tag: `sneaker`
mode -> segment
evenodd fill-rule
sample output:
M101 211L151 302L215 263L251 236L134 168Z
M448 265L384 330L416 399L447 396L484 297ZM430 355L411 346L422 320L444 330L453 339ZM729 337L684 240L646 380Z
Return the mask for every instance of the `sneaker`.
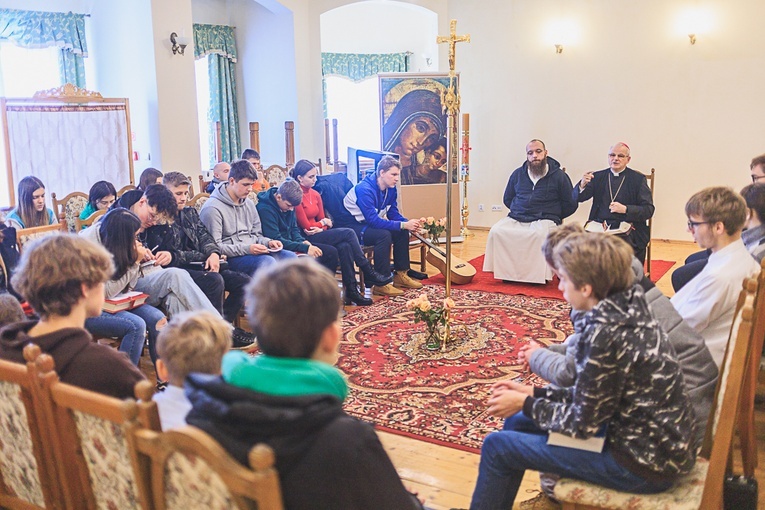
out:
M387 284L383 286L372 286L372 292L374 295L387 296L399 296L405 293L403 291L393 286L393 284Z
M240 349L247 348L252 346L256 339L254 334L246 331L240 328L236 327L232 332L233 342L233 349Z
M395 287L402 288L418 289L423 287L423 284L407 275L406 271L397 271L394 277L393 284Z
M534 498L520 502L518 506L519 510L560 510L562 506L542 492L540 491Z
M407 271L407 275L411 278L418 280L423 280L428 278L428 276L426 273L414 270L415 269L410 269Z

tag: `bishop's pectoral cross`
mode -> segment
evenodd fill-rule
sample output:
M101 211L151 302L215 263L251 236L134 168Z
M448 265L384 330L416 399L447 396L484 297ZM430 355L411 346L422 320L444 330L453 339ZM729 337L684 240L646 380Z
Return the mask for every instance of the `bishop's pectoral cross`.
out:
M450 22L450 36L437 36L437 44L448 43L449 45L449 62L450 76L453 76L456 67L456 43L461 42L470 42L470 34L460 36L456 35L456 28L457 20L453 18Z

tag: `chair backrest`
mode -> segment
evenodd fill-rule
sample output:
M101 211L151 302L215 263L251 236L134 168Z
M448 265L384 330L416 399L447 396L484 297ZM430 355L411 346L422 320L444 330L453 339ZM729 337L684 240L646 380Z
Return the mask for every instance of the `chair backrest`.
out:
M194 190L192 177L189 175L187 175L187 178L190 184L189 185L188 195L189 197L190 198L195 196ZM200 188L200 192L204 192L205 190Z
M204 204L211 195L208 193L200 193L193 196L186 204L187 207L193 207L199 212Z
M39 346L30 344L23 351L28 360L27 366L0 359L0 508L63 508L52 447L48 432L50 427L38 405L40 388L35 371L29 368L40 353Z
M79 219L79 217L75 220L76 228L76 233L83 229L91 226L95 221L106 213L108 209L103 209L94 212L84 220Z
M753 278L746 281L743 291L743 305L735 316L718 380L715 398L713 402L701 456L709 460L709 466L700 508L722 508L722 500L723 482L732 445L733 433L745 375L747 370L746 362L752 352L753 314L754 297L757 291L757 281Z
M191 508L227 508L269 510L283 510L283 505L278 475L274 467L274 454L271 448L262 444L254 446L249 454L250 468L242 466L211 437L200 429L189 426L162 433L144 429L136 430L134 444L139 458L140 480L149 486L155 510L187 510Z
M55 192L51 194L54 211L59 222L65 222L69 231L74 232L76 231L75 221L88 204L88 193L75 191L58 200Z
M646 258L644 270L645 276L650 277L651 271L652 240L651 242L652 235L653 215L648 221L649 240L646 249ZM655 180L655 168L651 168L650 174L642 174L646 177L651 194L652 199L656 198L654 192Z
M133 184L129 184L117 190L117 198L121 197L125 192L133 190L138 188Z
M199 174L201 175L198 176L199 188L200 193L206 192L207 188L212 181L212 180L207 181L205 180L203 175Z
M63 233L67 231L67 227L65 223L61 222L53 224L37 227L35 227L16 230L17 244L19 252L23 251L24 245L36 238L43 237L50 235Z
M67 508L108 509L150 509L149 494L143 493L134 474L138 472L137 461L132 443L134 430L139 426L137 404L133 399L121 400L60 382L51 356L42 353L37 359L36 363L41 381L41 406L52 424L57 465L65 467L62 474L62 485L67 488Z
M264 170L262 170L271 187L278 186L283 182L284 182L289 175L289 171L288 168L277 165L272 165Z

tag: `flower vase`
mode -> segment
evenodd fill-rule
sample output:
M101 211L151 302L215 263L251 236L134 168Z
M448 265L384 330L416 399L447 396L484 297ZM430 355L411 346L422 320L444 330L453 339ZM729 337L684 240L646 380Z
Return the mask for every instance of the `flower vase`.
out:
M428 335L426 339L425 344L426 349L431 350L437 350L441 348L441 339L439 333L439 329L437 323L432 325L428 325Z

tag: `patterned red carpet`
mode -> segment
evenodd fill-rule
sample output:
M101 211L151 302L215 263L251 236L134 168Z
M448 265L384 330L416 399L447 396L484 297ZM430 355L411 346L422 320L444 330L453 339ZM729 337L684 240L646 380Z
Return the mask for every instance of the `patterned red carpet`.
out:
M500 422L486 414L486 403L490 384L500 380L511 379L528 380L530 375L522 372L517 360L518 347L531 338L546 344L562 341L571 331L568 304L561 300L467 290L462 287L451 292L458 306L453 315L456 322L456 339L447 345L446 352L425 349L425 325L412 323L412 312L405 310L405 303L423 291L410 290L401 297L383 299L368 307L358 307L343 318L344 336L337 366L348 376L351 392L345 407L350 414L373 423L380 429L478 453L483 437L500 426ZM430 285L424 288L434 304L443 299L443 287Z
M466 285L462 285L456 288L467 290L478 290L508 294L520 294L538 297L550 297L562 299L562 293L557 289L558 281L557 277L546 284L505 283L494 278L493 274L482 270L484 259L482 255L468 262L476 268L477 272L472 282ZM651 280L655 283L672 268L674 262L659 260L652 260L652 273ZM428 283L444 284L444 277L440 274L428 279Z

